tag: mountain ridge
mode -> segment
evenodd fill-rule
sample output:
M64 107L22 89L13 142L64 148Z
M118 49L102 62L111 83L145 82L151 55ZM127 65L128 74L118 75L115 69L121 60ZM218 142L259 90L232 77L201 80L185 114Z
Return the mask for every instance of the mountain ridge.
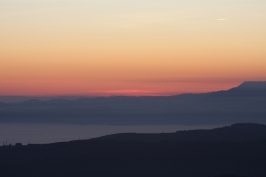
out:
M235 88L242 89L249 89L249 90L251 89L256 90L260 90L264 89L265 91L266 87L266 81L246 81L244 82L237 87Z
M195 125L209 124L216 125L221 125L230 124L238 122L242 123L245 122L266 123L266 89L238 89L247 84L243 83L237 87L224 91L213 92L200 94L184 94L173 96L147 97L134 97L118 96L108 97L80 98L71 100L67 99L55 99L43 101L33 100L23 101L25 102L0 104L0 123L6 123L10 122L19 123L47 123L88 124L129 125L154 125L163 124L167 125L172 124ZM261 88L265 82L255 82Z
M178 131L174 133L123 133L108 135L101 137L93 139L96 140L111 140L128 141L157 142L165 141L180 142L181 141L196 142L223 141L243 142L247 141L249 142L262 141L266 141L266 125L262 124L250 123L237 123L230 126L226 126L207 130L202 129L194 130Z

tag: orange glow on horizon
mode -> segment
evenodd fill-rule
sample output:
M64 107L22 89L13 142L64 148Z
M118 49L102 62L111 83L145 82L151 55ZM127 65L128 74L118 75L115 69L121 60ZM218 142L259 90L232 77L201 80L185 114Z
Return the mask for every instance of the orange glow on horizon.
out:
M232 82L228 84L206 84L199 83L197 84L193 83L189 83L177 84L180 85L175 87L179 89L174 89L171 87L163 86L163 85L159 87L155 84L149 87L157 88L157 90L149 90L145 89L141 90L132 90L128 89L120 90L122 89L114 90L101 90L103 89L95 90L90 90L82 89L85 87L78 87L63 86L61 82L60 85L56 84L49 87L38 84L34 85L35 84L30 84L31 88L26 86L18 85L9 85L9 88L15 88L13 89L7 89L5 90L0 87L0 93L6 93L0 96L168 96L177 95L185 93L201 93L210 92L214 91L227 90L240 84L239 83Z
M14 0L2 0L0 6L0 95L29 95L40 96L61 95L96 96L129 95L139 96L148 95L174 95L184 93L198 93L229 89L238 85L245 81L266 81L266 37L265 33L266 29L266 3L226 1L221 7L221 2L205 0L200 1L194 0L188 2L184 1L143 1L139 0L117 1L98 0L94 1L80 1L42 0L38 1Z

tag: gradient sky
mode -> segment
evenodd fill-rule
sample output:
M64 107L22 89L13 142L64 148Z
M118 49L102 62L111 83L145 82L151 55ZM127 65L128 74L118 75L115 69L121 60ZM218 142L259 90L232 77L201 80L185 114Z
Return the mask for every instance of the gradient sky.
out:
M247 80L266 80L266 0L119 0L0 0L0 95L32 95L36 96L55 95L169 95L190 92L203 92L227 89Z

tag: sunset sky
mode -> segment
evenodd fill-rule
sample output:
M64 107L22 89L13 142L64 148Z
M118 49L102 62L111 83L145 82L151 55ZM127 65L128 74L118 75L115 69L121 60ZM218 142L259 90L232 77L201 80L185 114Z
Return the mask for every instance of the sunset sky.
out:
M123 95L171 95L190 92L194 93L228 89L237 85L244 81L266 80L266 0L122 0L0 0L0 95L54 96L63 95L90 95L94 96Z

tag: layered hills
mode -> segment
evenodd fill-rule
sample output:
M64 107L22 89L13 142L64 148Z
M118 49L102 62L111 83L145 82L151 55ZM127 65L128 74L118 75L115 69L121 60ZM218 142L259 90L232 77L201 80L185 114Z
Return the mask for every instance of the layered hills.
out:
M238 122L241 123L247 122L262 123L266 123L266 95L265 82L245 82L237 87L224 91L196 94L185 94L173 96L143 97L129 97L123 96L84 98L80 98L71 100L60 98L47 100L45 101L33 99L15 103L0 103L0 123L54 123L89 124L131 125L156 124L182 124L186 125L215 124L224 125Z

